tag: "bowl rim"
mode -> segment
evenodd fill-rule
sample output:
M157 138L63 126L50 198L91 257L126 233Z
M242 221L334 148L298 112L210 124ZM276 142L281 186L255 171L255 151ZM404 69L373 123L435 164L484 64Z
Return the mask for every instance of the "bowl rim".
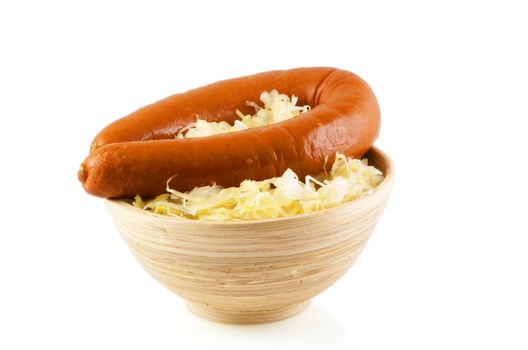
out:
M372 146L366 153L371 153L375 154L382 159L385 165L384 179L371 193L334 207L319 210L309 213L300 214L284 217L268 219L229 221L210 221L184 218L159 214L144 210L136 207L130 203L130 199L112 199L102 198L107 207L114 207L129 211L136 215L144 216L161 221L165 221L180 224L187 224L195 226L213 227L215 226L220 227L262 224L284 223L286 221L296 220L319 216L346 209L352 206L358 206L367 201L371 200L392 189L395 174L394 169L394 165L390 157L376 146Z

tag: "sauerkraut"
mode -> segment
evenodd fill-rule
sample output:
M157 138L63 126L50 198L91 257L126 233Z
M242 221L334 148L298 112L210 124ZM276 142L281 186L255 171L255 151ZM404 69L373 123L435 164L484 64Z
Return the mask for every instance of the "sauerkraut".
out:
M310 110L310 106L296 106L298 98L294 94L291 99L286 94L279 94L275 89L270 92L263 91L260 96L260 100L264 104L264 108L254 102L246 101L246 105L255 108L255 114L251 115L245 115L237 109L236 113L241 120L236 120L233 126L225 121L217 122L211 122L198 118L196 122L190 124L181 129L175 138L189 138L209 136L244 130L250 128L265 126L295 117Z
M381 171L369 165L366 159L361 160L349 158L341 154L336 154L336 158L329 172L317 177L306 176L305 181L300 181L297 175L290 169L286 170L282 176L261 181L245 180L237 187L223 188L218 185L198 187L186 192L181 192L171 189L167 181L167 193L162 194L151 200L145 201L139 196L135 196L134 205L142 209L149 210L156 213L186 219L197 219L211 221L229 221L271 219L291 216L333 207L369 194L376 188L383 179Z

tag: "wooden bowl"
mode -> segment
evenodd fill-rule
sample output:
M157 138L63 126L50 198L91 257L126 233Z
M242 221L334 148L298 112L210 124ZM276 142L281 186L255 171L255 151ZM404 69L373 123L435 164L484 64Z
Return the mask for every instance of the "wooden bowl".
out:
M275 321L295 315L306 308L311 298L326 289L348 270L355 261L369 238L388 200L393 184L393 168L390 159L377 148L372 148L367 155L369 162L383 172L385 179L372 194L334 208L313 213L277 219L220 223L173 218L159 215L136 208L125 200L105 200L108 210L122 236L132 252L146 271L162 284L185 299L188 309L199 316L214 321L230 323L259 323Z

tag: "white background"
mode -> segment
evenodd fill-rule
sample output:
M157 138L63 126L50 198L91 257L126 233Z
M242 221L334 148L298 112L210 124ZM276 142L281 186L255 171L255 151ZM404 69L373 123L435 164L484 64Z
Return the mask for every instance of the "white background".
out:
M438 1L337 2L327 1L192 2L26 1L0 2L1 227L0 246L0 349L187 349L200 348L231 349L312 349L528 349L528 190L527 186L528 14L520 1ZM356 72L369 82L378 97L383 119L378 145L392 156L398 170L394 193L374 235L357 263L343 278L317 298L305 313L280 323L252 327L217 325L188 314L180 298L157 284L132 257L109 218L101 201L84 193L75 175L94 135L109 122L157 99L214 81L268 70L321 65L338 67Z

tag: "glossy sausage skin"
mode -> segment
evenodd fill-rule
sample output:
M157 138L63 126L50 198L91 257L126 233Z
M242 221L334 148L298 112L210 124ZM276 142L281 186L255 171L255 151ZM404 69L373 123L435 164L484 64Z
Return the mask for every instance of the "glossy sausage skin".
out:
M377 101L369 86L361 78L350 72L333 68L299 68L285 71L273 71L219 82L183 93L174 95L143 108L110 124L96 136L91 146L91 152L79 169L79 178L87 192L96 196L109 198L132 197L137 194L147 197L165 192L167 180L172 177L169 187L182 191L214 183L226 187L237 186L245 179L261 180L281 175L288 168L294 170L302 180L307 174L318 174L323 171L325 157L329 157L329 165L337 151L353 157L361 157L371 146L377 137L380 125L380 114ZM236 118L236 108L250 114L254 111L244 105L246 101L259 101L260 92L273 90L289 95L299 96L298 105L309 104L313 109L298 117L271 125L232 133L199 138L173 139L179 130L199 117L211 121L226 120L232 124Z

